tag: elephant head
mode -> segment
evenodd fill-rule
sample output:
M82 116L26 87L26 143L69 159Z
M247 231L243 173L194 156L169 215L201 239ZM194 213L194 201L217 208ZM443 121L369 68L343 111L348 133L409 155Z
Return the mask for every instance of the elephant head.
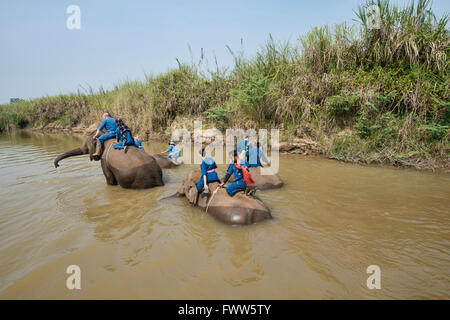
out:
M54 163L55 168L59 167L59 161L62 161L61 160L69 157L82 155L89 154L90 156L90 161L94 160L98 161L100 159L93 156L96 148L96 143L100 143L97 140L93 138L93 133L86 138L86 139L83 144L79 147L59 155L55 158Z

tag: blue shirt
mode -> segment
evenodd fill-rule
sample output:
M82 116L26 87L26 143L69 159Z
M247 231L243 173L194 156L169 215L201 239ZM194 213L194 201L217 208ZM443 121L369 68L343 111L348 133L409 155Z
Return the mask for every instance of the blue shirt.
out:
M207 178L207 182L214 181L218 180L217 172L216 171L210 172L208 173L209 170L217 169L217 166L214 160L210 157L206 157L203 161L200 166L202 175L202 178L205 174Z
M251 143L250 145L249 141L243 140L239 142L236 147L237 152L239 153L244 150L248 147L250 148L251 147Z
M234 175L234 183L243 179L243 174L242 170L238 170L234 164L235 163L231 163L228 168L227 173L228 174L231 176L233 173ZM241 166L244 166L248 168L248 165L246 161L242 160L241 161Z
M175 153L176 152L180 150L175 146L174 145L170 145L168 149L167 148L166 152L171 152L171 151Z
M249 164L252 166L261 166L260 157L267 163L268 161L265 155L261 149L257 148L250 147L246 154L249 159Z
M117 128L117 126L115 122L115 119L111 117L108 117L102 121L98 129L100 131L102 131L105 127L107 132L115 132Z

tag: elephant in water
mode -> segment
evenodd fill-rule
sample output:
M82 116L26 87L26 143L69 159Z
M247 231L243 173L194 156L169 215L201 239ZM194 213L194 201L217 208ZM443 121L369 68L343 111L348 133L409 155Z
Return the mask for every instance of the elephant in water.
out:
M249 169L252 177L255 182L252 186L258 190L266 190L271 189L280 188L282 187L284 183L283 182L278 175L274 173L270 175L262 175L261 172L262 167L252 167ZM271 169L267 169L265 170L269 170Z
M165 155L161 154L152 154L152 155L155 159L161 168L164 169L172 168L180 166L183 163L176 163L170 159Z
M107 184L112 185L119 185L124 188L141 189L164 185L162 178L162 171L155 158L145 152L134 146L129 146L126 154L123 150L117 150L112 147L115 143L115 139L106 140L104 144L104 150L100 159L96 159L93 155L95 151L96 145L99 141L89 136L81 146L58 156L54 161L55 168L59 166L59 161L66 158L80 155L89 154L91 160L100 160L102 169L106 179Z
M200 179L201 173L200 169L193 169L188 173L178 191L178 196L185 196L190 203L199 207L220 221L227 224L234 225L247 225L273 218L268 207L260 200L240 192L230 197L224 188L217 189L219 184L216 182L210 183L209 186L211 193L209 197L203 197L199 196L196 204L197 191L196 184Z

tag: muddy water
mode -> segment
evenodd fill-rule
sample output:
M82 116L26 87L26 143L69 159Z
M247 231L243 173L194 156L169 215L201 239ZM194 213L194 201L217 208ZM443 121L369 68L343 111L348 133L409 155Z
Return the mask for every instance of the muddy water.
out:
M80 145L79 137L21 132L12 135L0 135L0 298L147 298L151 299L184 298L220 299L271 298L299 299L320 298L449 298L450 292L450 176L411 170L351 165L314 157L282 156L280 160L280 175L286 184L282 189L260 192L259 197L271 208L274 220L247 227L232 227L224 225L187 204L185 199L160 200L175 192L182 178L192 165L164 171L165 186L148 190L128 190L106 185L98 162L91 162L84 156L63 160L60 168L55 169L52 164L55 155ZM66 267L73 264L81 267L81 290L70 291L66 287ZM366 285L368 265L378 265L381 269L381 290L369 290ZM147 151L160 151L167 146L160 144L144 145Z

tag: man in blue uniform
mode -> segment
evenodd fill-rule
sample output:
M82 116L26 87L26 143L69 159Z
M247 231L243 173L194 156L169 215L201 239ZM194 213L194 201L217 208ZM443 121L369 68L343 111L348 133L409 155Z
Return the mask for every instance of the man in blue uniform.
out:
M221 182L216 172L217 166L213 158L209 157L206 157L205 149L202 149L200 153L203 160L200 166L202 175L199 181L196 185L199 194L202 191L201 195L204 196L210 193L209 189L208 184L212 182Z
M241 141L237 144L236 149L238 156L241 160L249 161L248 160L247 153L250 147L252 147L251 143L249 143L249 136L245 136L244 140Z
M222 187L226 183L232 174L234 174L234 181L229 185L226 188L227 193L231 196L242 190L246 190L248 185L254 182L249 173L248 168L248 164L246 161L239 159L237 151L233 151L230 155L231 162L221 185ZM254 194L254 190L251 190L252 194Z
M104 120L102 121L95 134L93 138L96 139L97 137L100 142L100 144L97 143L96 148L96 152L92 155L95 157L100 157L103 149L104 143L107 139L115 138L116 136L116 132L117 126L114 118L109 115L109 113L104 113L103 116ZM105 128L106 132L99 137L97 136L99 136Z
M260 159L262 158L263 161L268 164L269 162L262 150L260 148L259 142L257 142L256 148L252 147L251 146L247 152L247 158L249 159L248 163L249 167L257 167L262 166Z
M177 158L180 157L180 150L176 147L174 142L172 141L170 141L169 146L167 150L163 152L161 152L161 154L166 153L168 153L168 158L172 159L176 161L177 161Z

